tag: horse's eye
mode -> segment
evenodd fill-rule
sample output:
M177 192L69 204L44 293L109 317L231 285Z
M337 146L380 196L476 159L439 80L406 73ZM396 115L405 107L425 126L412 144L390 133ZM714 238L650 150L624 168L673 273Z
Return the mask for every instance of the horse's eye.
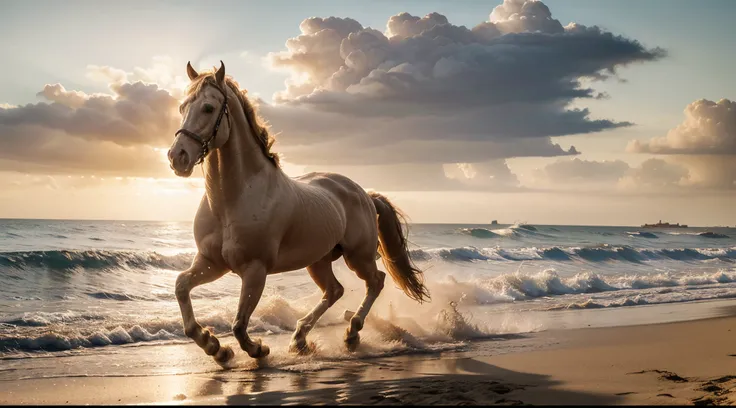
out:
M210 113L214 112L214 106L208 103L205 104L203 109L205 113Z

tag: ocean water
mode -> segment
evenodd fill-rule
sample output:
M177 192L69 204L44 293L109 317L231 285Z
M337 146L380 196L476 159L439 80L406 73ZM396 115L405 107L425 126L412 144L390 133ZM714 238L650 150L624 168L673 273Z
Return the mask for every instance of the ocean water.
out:
M502 334L551 329L564 320L566 327L581 326L603 319L603 310L628 310L615 316L646 316L651 305L677 305L679 312L707 301L736 298L736 228L641 229L634 227L585 227L581 226L412 224L410 228L411 254L424 273L433 301L420 305L410 300L389 281L374 307L374 324L364 330L370 352L379 355L400 350L442 351L473 340ZM156 347L172 343L192 343L184 335L173 286L178 273L189 266L195 249L190 222L0 220L0 360L15 360L62 355L94 355L133 346ZM322 295L304 270L269 276L264 294L249 325L249 332L267 342L286 343L298 319L309 311ZM236 312L240 280L230 273L218 281L197 288L191 293L198 322L227 339ZM339 260L335 264L336 276L346 289L346 295L324 315L318 326L327 329L324 342L339 345L344 326L343 310L356 310L364 294L364 283ZM674 318L658 313L646 321L653 322ZM385 321L400 328L399 332L386 328ZM599 314L579 314L581 310Z

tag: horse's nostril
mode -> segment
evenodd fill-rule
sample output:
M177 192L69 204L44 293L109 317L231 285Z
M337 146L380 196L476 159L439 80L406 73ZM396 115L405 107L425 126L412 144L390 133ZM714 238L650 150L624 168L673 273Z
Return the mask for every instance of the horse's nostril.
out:
M167 153L167 158L168 156L169 160L172 160L173 158L173 153L171 149L169 149Z
M179 153L177 157L177 160L180 165L188 164L189 159L188 154L185 150L182 149Z

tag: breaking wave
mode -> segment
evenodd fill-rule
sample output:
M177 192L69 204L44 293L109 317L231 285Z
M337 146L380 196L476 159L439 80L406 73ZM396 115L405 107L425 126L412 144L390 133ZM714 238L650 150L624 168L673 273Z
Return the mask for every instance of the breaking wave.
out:
M595 301L591 299L576 303L572 303L565 305L556 305L545 309L548 311L571 310L597 309L610 308L616 308L634 306L653 305L669 303L676 303L689 302L698 300L731 299L736 298L736 293L731 292L725 293L717 293L696 297L671 298L649 299L641 295L630 296L608 302Z
M491 278L481 278L462 283L451 276L442 284L444 292L462 293L463 299L471 304L480 305L536 299L545 297L633 290L716 285L736 283L736 272L719 271L714 273L701 273L671 274L663 273L651 275L629 275L614 277L606 277L590 272L580 273L570 277L561 277L553 270L545 270L535 274L504 274Z
M459 232L478 238L497 238L501 236L491 230L484 228L462 228Z
M60 351L73 349L169 340L186 340L182 324L181 316L177 313L164 317L156 316L124 317L133 321L117 320L115 316L68 312L28 312L22 315L0 323L0 352L14 351ZM294 330L297 320L308 311L280 297L272 297L264 300L249 323L249 332L258 333L286 333ZM197 320L204 327L213 329L215 333L229 335L232 330L232 324L236 310L232 308L220 308L197 316Z
M521 238L537 236L546 237L550 236L539 232L537 228L531 225L525 224L515 224L507 228L495 230L491 230L495 233L502 236L513 238Z
M589 262L608 262L613 261L637 263L655 260L698 261L715 259L730 262L736 259L736 247L730 248L697 248L657 249L635 248L627 246L614 247L604 246L579 247L519 248L478 248L469 246L452 248L420 249L412 250L411 255L415 260L426 261L437 259L453 262L492 261L522 261L535 260L564 261L579 260Z
M708 238L713 238L722 239L731 238L727 235L708 231L706 232L702 232L697 235L703 237Z
M61 351L74 349L127 344L138 342L147 342L159 340L173 340L176 336L164 330L153 333L137 325L126 330L121 325L111 330L102 329L88 335L74 334L62 334L54 332L49 332L37 337L10 337L0 338L0 351L16 350L31 351Z
M535 237L554 238L560 236L556 233L561 232L559 229L548 227L542 233L537 227L526 224L515 224L505 228L492 229L481 227L474 227L460 228L454 232L480 239L504 238L505 237L515 239L531 239ZM661 231L654 232L648 231L624 231L615 233L608 231L591 231L590 233L594 235L609 236L623 235L632 238L659 239L661 234L672 236L687 236L717 239L727 239L731 236L721 233L712 231L696 232L683 232Z
M65 271L80 268L88 270L100 270L118 268L132 268L141 269L154 268L180 270L186 269L191 263L194 254L188 253L182 253L168 256L153 252L104 250L87 250L83 251L65 250L49 250L47 251L8 252L0 252L0 267L6 267L26 270L31 269L42 269L56 271Z

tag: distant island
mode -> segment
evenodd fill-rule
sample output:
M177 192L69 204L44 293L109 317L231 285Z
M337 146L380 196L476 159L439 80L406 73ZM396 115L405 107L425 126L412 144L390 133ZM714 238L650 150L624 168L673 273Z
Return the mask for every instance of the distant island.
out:
M645 228L688 228L688 226L684 224L680 225L679 223L673 224L671 224L667 222L663 223L660 219L659 222L655 224L644 224L640 227Z
M491 225L498 225L498 224L497 220L492 220Z

